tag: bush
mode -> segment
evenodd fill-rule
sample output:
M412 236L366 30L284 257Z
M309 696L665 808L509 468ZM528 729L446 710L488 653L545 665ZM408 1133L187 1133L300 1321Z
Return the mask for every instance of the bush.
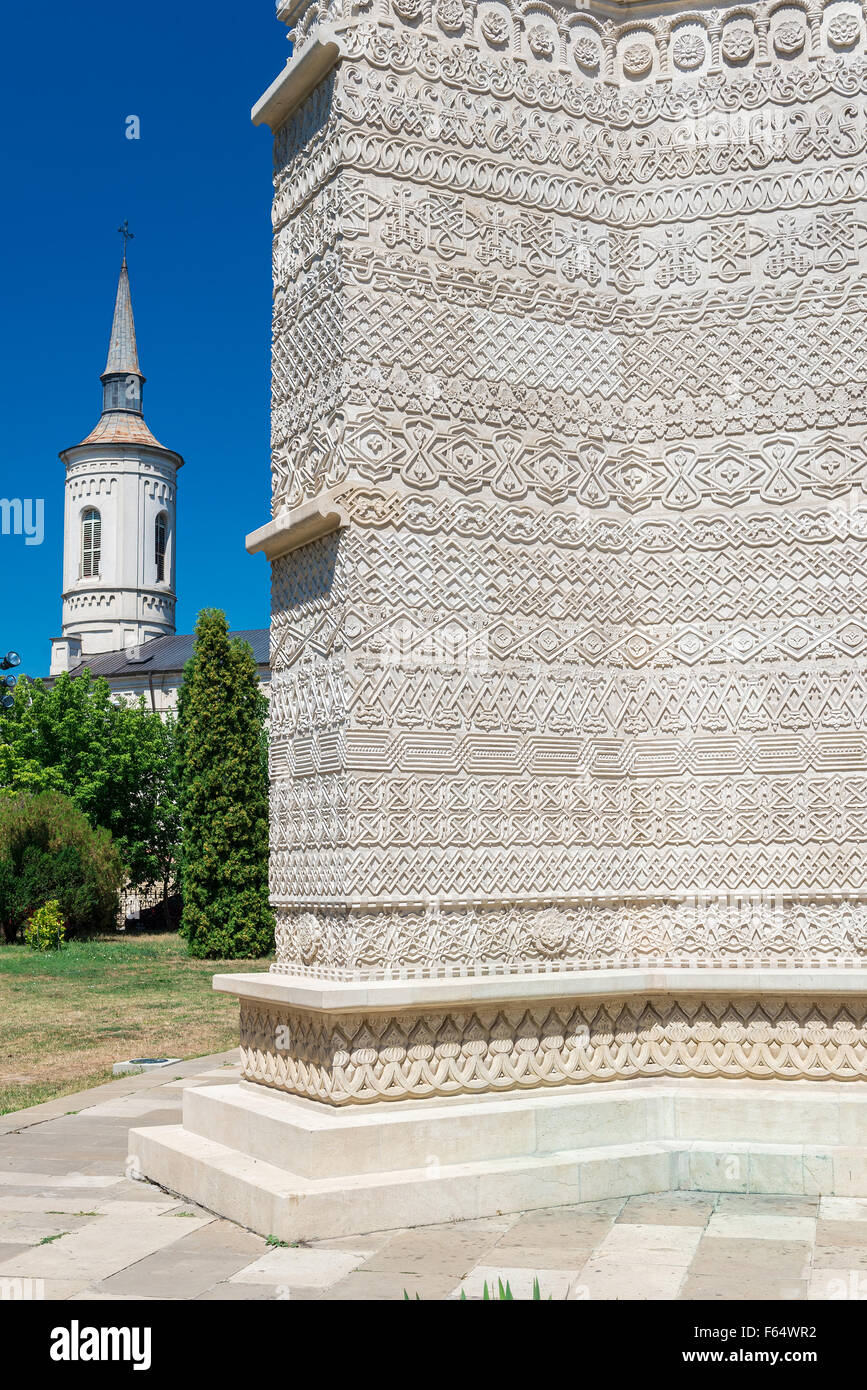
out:
M36 910L28 920L24 930L24 939L32 949L43 951L61 949L64 944L65 924L59 902L56 898L50 900L42 907Z
M50 900L56 900L70 936L114 927L119 893L125 875L120 856L107 830L92 828L84 814L69 799L57 792L0 797L0 925L7 941L13 941L29 918Z

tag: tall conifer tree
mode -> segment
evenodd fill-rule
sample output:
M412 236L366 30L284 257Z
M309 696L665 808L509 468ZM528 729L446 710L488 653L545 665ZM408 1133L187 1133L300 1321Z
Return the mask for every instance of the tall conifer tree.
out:
M181 799L183 911L181 930L193 956L214 958L257 957L268 953L274 942L274 919L268 900L268 792L265 723L267 703L259 688L257 669L249 643L229 638L225 614L216 608L201 611L196 625L194 653L186 668L179 698L178 752Z

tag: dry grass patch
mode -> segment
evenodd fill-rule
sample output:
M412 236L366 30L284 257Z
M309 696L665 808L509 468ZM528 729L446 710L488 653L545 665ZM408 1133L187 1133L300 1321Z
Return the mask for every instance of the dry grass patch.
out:
M60 953L37 954L24 945L0 945L0 1115L109 1080L113 1062L137 1056L175 1056L184 1059L221 1051L238 1044L238 1001L212 991L211 977L219 971L267 970L267 961L205 961L189 958L184 942L174 933L125 937L121 935L71 943Z

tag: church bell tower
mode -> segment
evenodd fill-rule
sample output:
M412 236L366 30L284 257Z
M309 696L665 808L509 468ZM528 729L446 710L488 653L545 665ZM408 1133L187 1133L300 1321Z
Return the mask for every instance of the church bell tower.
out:
M175 632L176 479L183 457L159 443L146 425L143 414L144 377L139 364L126 254L129 232L123 224L124 247L106 366L102 374L103 408L97 425L80 443L59 453L66 467L62 615L62 636L52 642L51 676L74 667L90 655L129 648Z

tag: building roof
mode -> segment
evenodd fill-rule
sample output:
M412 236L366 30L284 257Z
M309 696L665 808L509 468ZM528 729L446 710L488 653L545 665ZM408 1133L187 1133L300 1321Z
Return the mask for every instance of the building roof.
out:
M182 672L187 661L193 656L194 634L177 634L173 636L156 638L137 647L91 655L69 671L73 677L81 674L88 667L93 675L112 679ZM250 643L257 665L269 665L269 629L262 629L234 631L229 633L229 638L239 638Z
M125 443L150 445L170 453L154 436L145 422L143 416L130 412L118 411L103 413L93 430L80 442L84 444L101 442L108 443Z

